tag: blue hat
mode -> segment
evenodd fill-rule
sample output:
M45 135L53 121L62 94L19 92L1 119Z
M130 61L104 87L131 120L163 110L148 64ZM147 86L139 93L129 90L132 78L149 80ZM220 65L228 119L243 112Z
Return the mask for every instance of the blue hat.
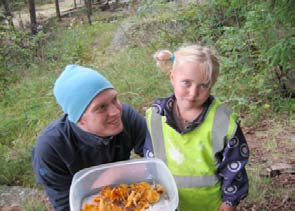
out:
M112 84L103 76L96 71L88 68L77 65L67 65L64 70L56 81L54 87L54 95L58 103L62 108L65 113L68 114L68 119L76 124L90 103L98 94L107 89L114 88Z

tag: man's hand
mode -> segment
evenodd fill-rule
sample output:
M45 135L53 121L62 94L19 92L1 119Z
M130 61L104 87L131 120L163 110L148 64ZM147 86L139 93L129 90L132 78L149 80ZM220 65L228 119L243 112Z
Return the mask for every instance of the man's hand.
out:
M236 211L236 206L231 206L227 205L224 203L222 203L219 209L219 211Z

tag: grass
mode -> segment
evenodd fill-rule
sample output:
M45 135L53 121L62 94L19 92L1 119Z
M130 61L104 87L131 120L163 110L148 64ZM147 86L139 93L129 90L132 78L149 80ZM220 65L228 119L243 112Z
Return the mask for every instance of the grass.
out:
M45 196L45 195L41 193L37 193L37 194L31 196L26 199L23 203L23 209L26 211L52 211L53 209L50 204L48 200Z
M254 164L252 165L250 164L246 167L249 179L249 194L246 199L242 201L240 206L246 207L246 210L287 210L285 209L278 209L272 206L278 202L281 204L285 197L292 203L295 197L294 191L292 188L282 187L280 184L281 181L278 182L277 179L265 175L265 169L259 164Z
M261 177L261 175L264 170L263 168L258 165L254 165L250 167L248 165L247 170L247 171L249 178L249 191L251 194L245 199L248 201L249 201L254 204L264 201L265 194L269 192L269 188L271 184L271 179L268 177Z

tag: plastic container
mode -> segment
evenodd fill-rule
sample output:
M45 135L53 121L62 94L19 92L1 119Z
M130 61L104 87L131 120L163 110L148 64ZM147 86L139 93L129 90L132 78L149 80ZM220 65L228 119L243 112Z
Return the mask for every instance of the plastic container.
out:
M150 158L148 159L137 159L106 164L96 166L81 170L75 174L72 183L70 190L70 207L71 211L81 211L84 203L89 203L91 198L97 195L100 189L104 186L115 186L121 184L130 184L144 181L153 184L153 181L163 186L166 190L167 197L161 197L161 200L150 207L147 211L172 211L176 210L179 201L177 187L174 179L164 162L156 158Z

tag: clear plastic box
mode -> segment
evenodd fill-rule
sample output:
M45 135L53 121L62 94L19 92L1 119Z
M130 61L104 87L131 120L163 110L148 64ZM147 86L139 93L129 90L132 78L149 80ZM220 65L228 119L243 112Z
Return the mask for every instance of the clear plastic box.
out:
M177 187L174 179L164 162L156 158L151 158L147 159L144 158L138 159L105 164L84 169L76 173L74 176L70 190L70 207L71 211L81 211L84 203L89 203L91 198L96 195L102 187L110 185L111 186L115 186L121 184L130 184L144 181L153 184L154 180L158 184L162 185L166 190L166 197L161 197L161 200L150 207L147 211L172 211L176 210L179 201Z

